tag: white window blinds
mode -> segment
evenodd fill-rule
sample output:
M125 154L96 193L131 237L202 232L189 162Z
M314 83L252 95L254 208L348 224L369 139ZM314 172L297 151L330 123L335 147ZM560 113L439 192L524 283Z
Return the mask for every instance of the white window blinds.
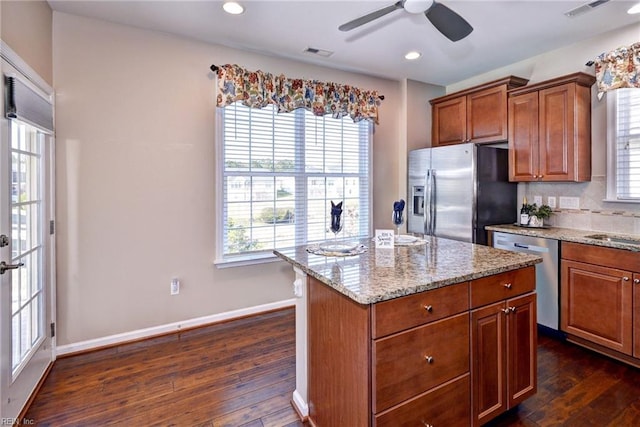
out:
M609 147L608 192L607 199L612 200L632 202L640 202L640 88L627 88L609 92L607 96L612 95L609 101L613 104L613 108L609 108L610 119L608 123L609 127Z
M237 102L223 108L223 140L222 161L223 197L222 259L233 260L234 256L271 253L273 249L289 247L334 237L328 230L330 222L330 201L343 202L343 229L339 237L352 238L368 236L370 227L369 203L370 198L369 183L370 145L372 126L368 121L353 122L351 118L335 119L327 116L319 117L303 109L280 114L271 106L260 109L246 107Z

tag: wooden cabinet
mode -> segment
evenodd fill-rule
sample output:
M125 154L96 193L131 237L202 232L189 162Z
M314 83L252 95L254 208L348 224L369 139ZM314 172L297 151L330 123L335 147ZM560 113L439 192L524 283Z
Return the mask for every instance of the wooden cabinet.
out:
M513 290L515 295L522 292L529 292L520 296L475 309L471 314L471 348L473 396L472 410L474 426L482 425L537 392L537 361L536 354L537 340L536 295L529 289L529 284L534 282L535 274L532 269L525 269L514 278L514 274L491 276L503 279L490 283L486 280L475 281L471 283L472 295L474 286L500 291ZM512 286L518 278L523 283L517 286ZM488 295L487 290L482 290L483 294Z
M618 249L573 243L563 241L562 248L561 273L561 330L567 333L569 340L589 347L638 366L640 355L640 284L640 253Z
M507 90L525 85L529 81L518 77L511 76L499 80L431 100L432 110L432 146L448 145L469 142L482 142L505 141L508 135L507 130L508 123L507 116Z
M633 313L635 313L634 320L633 319L634 325L634 345L633 356L640 359L640 273L633 274L633 281L634 287L633 292L634 298Z
M318 427L339 425L360 426L471 425L474 419L485 422L536 392L536 363L535 277L534 266L520 269L369 305L360 305L312 277L308 278L309 418ZM471 416L474 410L486 406L490 409L480 418ZM498 393L503 405L494 408Z
M508 108L508 127L510 180L519 182L534 181L589 181L591 177L591 87L595 81L594 77L584 73L575 73L570 75L509 91Z

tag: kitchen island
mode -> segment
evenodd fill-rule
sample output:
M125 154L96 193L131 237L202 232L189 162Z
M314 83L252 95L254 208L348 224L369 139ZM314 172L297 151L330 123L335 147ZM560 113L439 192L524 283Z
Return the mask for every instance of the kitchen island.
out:
M533 265L541 261L540 257L440 238L428 237L423 244L377 250L370 240L360 241L367 251L358 256L328 257L309 253L304 246L273 252L292 265L296 273L294 292L299 298L296 304L296 390L293 397L294 407L316 426L422 425L481 425L536 392L536 362L535 275Z

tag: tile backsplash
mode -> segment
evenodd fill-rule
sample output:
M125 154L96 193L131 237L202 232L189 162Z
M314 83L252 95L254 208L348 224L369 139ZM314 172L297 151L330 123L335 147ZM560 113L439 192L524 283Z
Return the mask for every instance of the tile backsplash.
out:
M555 196L558 201L560 197L579 197L579 209L561 209L558 204L550 218L545 222L552 226L575 229L599 231L612 233L633 234L640 235L640 204L604 202L606 186L606 180L604 176L593 176L591 182L583 183L522 183L518 185L519 200L526 196L528 200L534 201L534 196L541 196L544 204L548 204L548 197Z

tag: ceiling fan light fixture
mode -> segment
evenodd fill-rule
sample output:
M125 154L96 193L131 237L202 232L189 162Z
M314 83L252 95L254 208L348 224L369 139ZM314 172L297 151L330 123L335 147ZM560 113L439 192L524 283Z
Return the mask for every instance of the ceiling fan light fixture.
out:
M419 14L424 12L430 8L433 3L433 0L405 0L403 6L406 11L413 14Z
M407 53L406 53L404 57L408 60L415 60L421 57L421 53L417 51L411 51Z
M228 1L223 4L223 7L224 11L230 14L234 15L238 15L243 13L244 11L244 7L238 3L234 1Z
M637 3L629 9L628 9L627 13L630 14L636 14L640 13L640 3Z

